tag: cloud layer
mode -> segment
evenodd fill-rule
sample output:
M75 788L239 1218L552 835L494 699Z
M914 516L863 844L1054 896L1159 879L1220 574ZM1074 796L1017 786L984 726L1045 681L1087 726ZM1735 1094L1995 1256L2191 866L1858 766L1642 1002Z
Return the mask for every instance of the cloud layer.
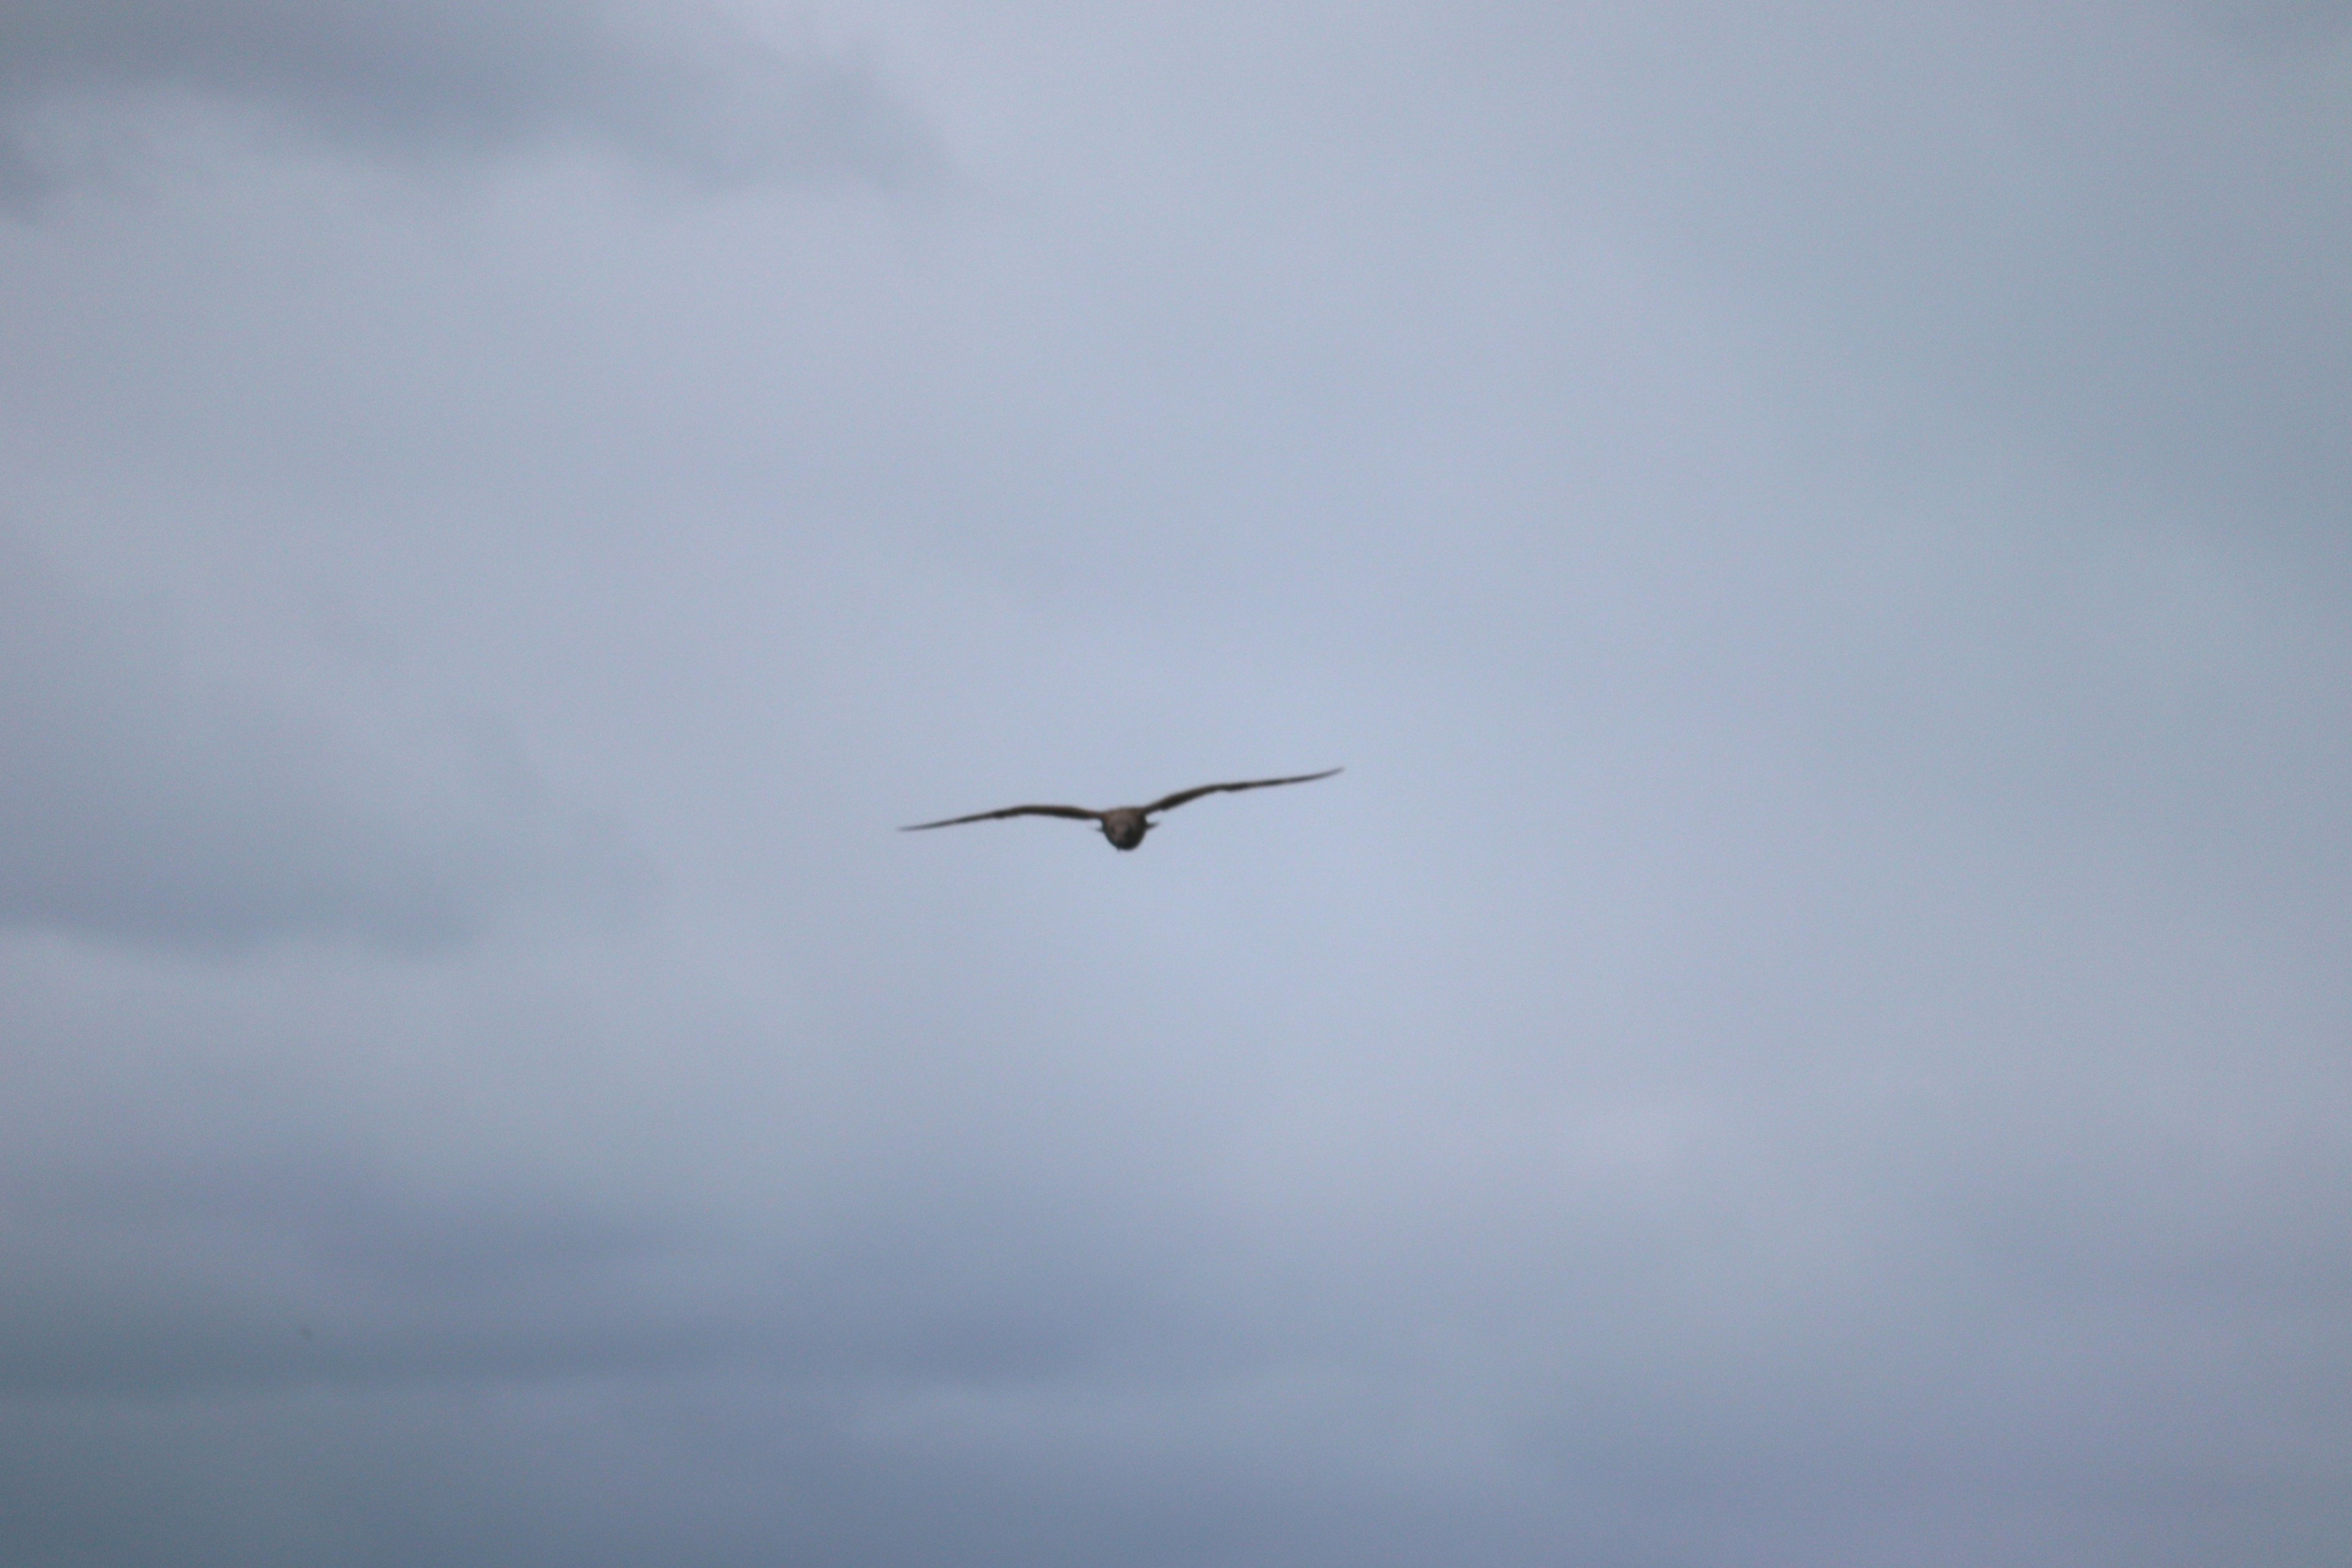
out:
M1955 14L1686 4L1622 12L1496 6L858 7L840 17L959 174L953 201L818 200L788 180L713 190L723 61L679 15L424 10L210 8L15 12L22 124L136 142L188 97L301 126L128 198L96 187L0 230L0 464L15 474L0 610L0 1557L46 1564L357 1563L1783 1565L2336 1563L2352 1449L2352 619L2344 500L2346 37L2330 8L2074 5ZM1327 784L1200 801L1128 856L1066 822L892 829L1008 799L1108 800L1339 763ZM413 202L366 163L565 137L632 151L633 187L520 156L463 204Z
M446 2L384 7L360 0L101 0L11 6L0 29L0 196L21 205L37 199L65 172L44 160L90 145L74 132L93 119L117 121L142 102L181 100L252 110L344 147L405 158L474 155L549 141L589 141L714 182L811 178L896 179L923 163L922 136L866 73L813 54L787 55L735 34L714 16L697 37L628 21L625 13L577 0L532 0L488 7Z
M259 690L193 668L167 626L131 611L110 612L78 594L33 552L0 540L0 749L14 761L0 789L0 924L172 945L235 950L270 937L359 938L420 951L476 937L504 906L555 890L613 906L627 899L635 873L608 828L553 801L497 741L450 719L419 723L393 708L340 714L292 683Z

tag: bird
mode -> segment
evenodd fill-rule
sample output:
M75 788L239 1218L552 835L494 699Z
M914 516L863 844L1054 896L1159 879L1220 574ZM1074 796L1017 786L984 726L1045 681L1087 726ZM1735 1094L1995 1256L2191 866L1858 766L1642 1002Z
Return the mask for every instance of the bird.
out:
M1177 792L1145 805L1120 806L1099 810L1065 805L1024 805L902 827L899 831L919 831L981 821L1025 816L1042 816L1096 821L1108 842L1122 852L1138 848L1150 830L1158 825L1150 817L1206 795L1297 784L1330 777L1344 770L1335 768L1305 775L1206 784Z

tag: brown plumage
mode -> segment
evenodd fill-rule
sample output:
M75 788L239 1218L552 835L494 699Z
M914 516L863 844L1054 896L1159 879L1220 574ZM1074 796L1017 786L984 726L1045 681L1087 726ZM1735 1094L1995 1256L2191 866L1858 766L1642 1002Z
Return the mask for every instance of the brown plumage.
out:
M1113 807L1099 811L1073 805L1029 805L1013 806L905 827L900 831L918 831L968 823L1024 816L1043 816L1096 821L1108 842L1120 850L1133 850L1156 824L1150 817L1209 794L1239 791L1320 780L1344 771L1336 768L1317 773L1277 778L1208 784L1177 792L1147 805Z

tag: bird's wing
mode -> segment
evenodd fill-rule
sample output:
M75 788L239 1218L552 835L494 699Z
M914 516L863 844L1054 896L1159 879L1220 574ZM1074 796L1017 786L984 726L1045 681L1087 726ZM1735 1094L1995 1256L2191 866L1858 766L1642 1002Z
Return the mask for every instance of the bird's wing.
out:
M1170 795L1143 808L1147 814L1168 810L1209 794L1239 791L1313 781L1332 776L1344 769L1336 768L1311 774L1250 781L1206 784Z
M1089 809L1070 805L1024 805L903 827L900 831L915 831L968 823L1024 816L1043 816L1099 821L1102 814Z

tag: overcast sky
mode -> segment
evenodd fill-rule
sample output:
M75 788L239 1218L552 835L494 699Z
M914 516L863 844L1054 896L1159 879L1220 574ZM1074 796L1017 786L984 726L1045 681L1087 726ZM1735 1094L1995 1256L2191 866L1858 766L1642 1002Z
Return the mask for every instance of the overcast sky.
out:
M0 0L0 1559L40 1568L1486 1565L2336 1568L2352 1520L2352 0L1078 5L759 0ZM1111 805L1205 782L1343 766L1331 781L1188 805L1133 856L1052 819L900 837L897 826L1031 799Z

